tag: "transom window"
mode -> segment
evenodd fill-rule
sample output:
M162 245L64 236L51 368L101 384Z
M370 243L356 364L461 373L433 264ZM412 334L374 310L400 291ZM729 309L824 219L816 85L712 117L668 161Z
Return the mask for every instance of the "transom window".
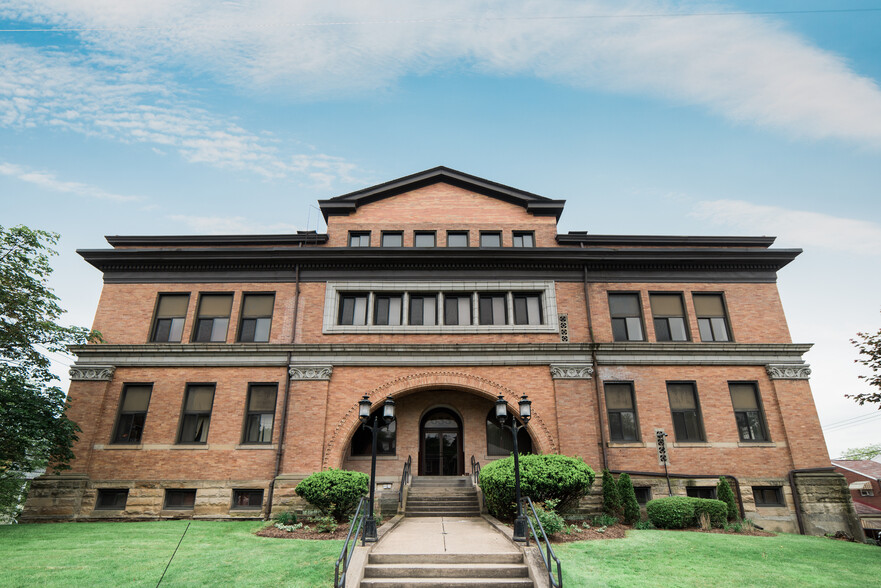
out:
M639 295L635 293L609 293L609 305L611 317L613 336L615 341L641 341L645 340L642 324L642 315L640 305Z
M656 341L688 341L688 335L682 298L680 294L650 294L650 301L654 324Z
M514 231L512 238L512 243L513 247L535 247L534 238L534 233L530 231Z
M724 305L722 294L693 294L693 301L699 329L701 340L705 342L712 341L730 341L731 337Z
M135 444L141 442L144 426L152 390L152 385L129 384L124 387L120 402L119 414L112 443L128 443Z
M244 342L265 342L269 341L275 295L271 293L266 294L245 294L243 298L242 314L239 341Z
M701 442L705 441L696 387L693 383L668 383L667 387L676 440L678 442Z
M151 342L180 342L182 337L184 324L189 300L189 294L160 294L158 299L156 315Z
M222 342L226 341L233 298L233 294L202 294L200 297L195 331L192 339L196 342Z

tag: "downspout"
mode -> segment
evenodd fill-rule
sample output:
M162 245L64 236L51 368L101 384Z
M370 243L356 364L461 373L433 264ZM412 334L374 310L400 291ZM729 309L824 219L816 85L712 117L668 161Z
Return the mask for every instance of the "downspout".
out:
M279 436L275 459L274 472L269 488L264 517L267 521L271 517L272 503L276 481L280 471L281 461L283 456L286 425L289 403L291 380L289 372L289 368L292 358L292 351L288 351L285 369L285 386L283 402L283 410L281 415ZM295 284L293 316L293 321L291 336L291 342L293 345L296 335L296 330L298 310L299 288L299 264L297 264L295 270Z
M588 327L589 332L592 367L592 378L595 388L600 426L599 429L601 446L602 464L604 469L608 467L608 453L605 435L606 426L605 419L605 413L602 402L599 383L597 354L592 321L591 309L589 297L587 265L583 266L583 285Z
M798 526L800 535L805 535L805 529L801 509L801 502L795 482L795 474L800 473L823 472L835 472L834 468L830 467L826 467L822 468L807 468L790 470L789 474L788 474Z
M739 481L735 476L727 474L713 475L701 474L703 475L697 475L670 473L668 477L680 479L706 479L724 477L734 482L736 498L738 503L741 518L745 518L745 513ZM654 477L665 477L665 473L651 472L647 472L624 470L612 470L612 473L617 474L626 473L631 476Z

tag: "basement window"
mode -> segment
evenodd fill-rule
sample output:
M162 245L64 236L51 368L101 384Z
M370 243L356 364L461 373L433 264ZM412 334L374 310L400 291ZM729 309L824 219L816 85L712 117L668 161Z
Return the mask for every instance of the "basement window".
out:
M755 504L757 507L762 506L785 506L785 502L783 496L782 487L778 486L773 486L769 487L752 487Z
M167 489L165 496L164 510L193 510L196 496L196 489L174 489L176 490Z
M124 510L126 505L128 493L128 489L99 489L98 491L95 510Z
M258 510L262 509L264 491L261 489L245 489L241 490L233 490L232 510Z

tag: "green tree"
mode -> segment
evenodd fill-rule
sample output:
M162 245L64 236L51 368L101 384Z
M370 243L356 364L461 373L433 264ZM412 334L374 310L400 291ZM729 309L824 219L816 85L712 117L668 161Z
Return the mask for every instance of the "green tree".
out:
M622 509L622 502L617 483L610 471L607 468L603 470L602 477L603 511L606 514L615 517L620 517Z
M734 493L727 480L724 476L720 476L717 485L717 499L723 502L727 505L727 519L730 521L739 520L740 517Z
M881 411L881 329L875 333L858 332L856 339L852 339L851 343L856 346L860 357L853 361L863 364L871 370L871 375L859 375L858 377L865 380L877 390L853 395L846 394L845 397L853 399L860 405L867 403L876 403Z
M56 470L65 469L73 457L72 448L79 427L65 416L66 401L64 392L52 383L58 380L50 371L50 362L45 353L66 353L68 345L85 343L89 338L88 329L61 326L57 323L63 311L58 304L58 298L47 284L51 271L49 257L56 254L54 248L60 235L21 226L6 229L0 225L0 514L15 516L21 496L24 474L49 466Z
M619 477L617 486L622 503L623 522L631 525L637 522L640 517L640 508L635 493L631 478L628 473L622 473Z
M845 451L840 459L851 460L869 460L873 459L881 454L881 443L874 444L856 448L850 448Z

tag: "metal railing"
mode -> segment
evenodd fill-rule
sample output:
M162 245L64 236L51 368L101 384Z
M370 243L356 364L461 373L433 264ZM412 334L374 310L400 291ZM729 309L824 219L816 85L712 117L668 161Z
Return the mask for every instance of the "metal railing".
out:
M479 486L479 479L480 471L481 467L479 462L475 458L473 454L471 457L471 474L472 482L474 486Z
M359 535L362 531L367 514L368 506L368 501L367 497L362 497L359 502L350 524L348 533L340 555L336 563L334 578L334 588L344 588L348 569ZM362 546L365 544L362 537Z
M410 454L403 466L399 489L399 509L403 503L404 489L407 484L409 484L412 477L411 473L412 457Z
M548 574L549 586L553 588L562 588L562 575L561 564L554 552L536 512L533 502L528 496L521 499L525 506L528 506L527 515L527 519L531 533L527 533L527 538L526 545L529 546L529 539L530 535L535 538L538 547ZM533 519L538 526L540 534L536 533L536 530ZM551 568L556 566L556 578Z

